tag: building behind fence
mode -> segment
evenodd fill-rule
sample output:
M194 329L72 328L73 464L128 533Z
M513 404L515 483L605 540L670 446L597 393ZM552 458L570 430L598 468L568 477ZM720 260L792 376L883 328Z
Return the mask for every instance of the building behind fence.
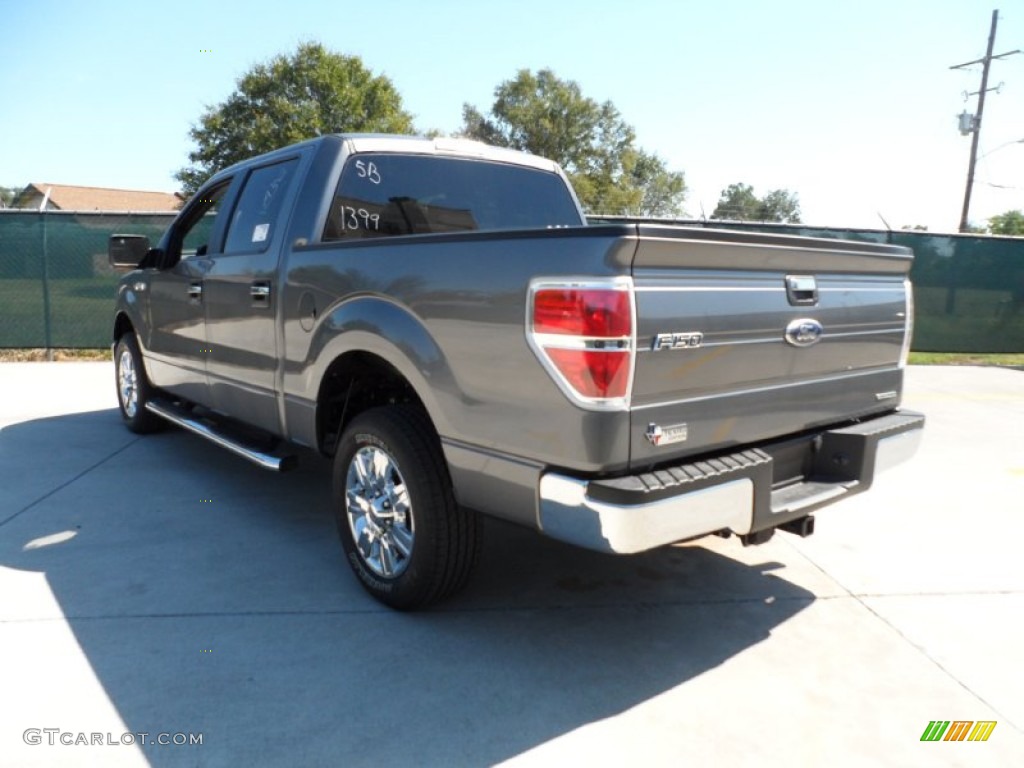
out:
M0 210L0 348L97 348L110 345L115 286L118 275L107 263L107 240L111 233L144 234L155 243L175 214ZM915 286L916 318L914 349L920 351L1024 353L1024 239L905 231L862 230L732 222L711 222L706 226L882 242L908 246L914 250L915 260L911 276ZM700 226L702 222L676 222Z

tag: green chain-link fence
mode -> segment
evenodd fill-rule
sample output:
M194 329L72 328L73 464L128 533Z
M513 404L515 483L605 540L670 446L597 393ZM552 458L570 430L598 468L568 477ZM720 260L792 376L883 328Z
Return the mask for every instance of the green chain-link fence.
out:
M0 348L104 347L109 344L117 273L107 265L107 239L111 233L145 234L155 243L173 216L167 214L87 213L0 210ZM915 350L961 352L1024 352L1024 238L985 237L972 235L938 235L925 232L861 230L731 222L686 222L675 223L893 243L913 248L915 261L911 275L915 287L916 307Z
M110 234L127 232L148 235L154 243L172 219L172 214L84 213L46 211L2 210L0 218L0 348L62 348L103 347L110 343L115 290L118 275L107 263L107 242Z

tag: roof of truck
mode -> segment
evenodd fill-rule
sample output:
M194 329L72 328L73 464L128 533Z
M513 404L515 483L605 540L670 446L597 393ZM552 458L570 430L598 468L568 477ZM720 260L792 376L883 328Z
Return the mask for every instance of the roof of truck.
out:
M475 140L461 138L441 137L431 138L406 135L376 134L334 134L349 144L350 151L359 153L368 152L402 152L414 154L450 155L476 158L519 165L523 165L553 172L557 169L557 164L553 161L525 152L492 146Z
M339 140L346 145L349 153L384 152L472 158L530 167L550 172L558 172L558 165L553 161L525 152L492 146L475 140L445 137L432 138L408 135L359 133L328 134L247 158L217 172L212 178L220 177L241 167L264 162L273 156L287 154L301 147L333 140Z

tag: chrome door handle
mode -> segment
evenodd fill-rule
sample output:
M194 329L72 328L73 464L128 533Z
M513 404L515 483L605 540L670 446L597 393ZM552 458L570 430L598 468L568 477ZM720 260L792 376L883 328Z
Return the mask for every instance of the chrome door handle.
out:
M198 301L202 300L203 287L201 282L192 282L188 288L188 295L191 300Z
M269 302L271 291L270 283L260 282L254 282L250 288L250 293L254 303L261 304L266 304Z

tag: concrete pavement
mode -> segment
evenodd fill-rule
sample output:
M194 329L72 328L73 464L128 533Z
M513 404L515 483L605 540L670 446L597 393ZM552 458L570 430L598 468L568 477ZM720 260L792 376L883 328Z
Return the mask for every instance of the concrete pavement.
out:
M930 417L923 449L913 462L885 475L871 492L819 513L816 535L804 541L781 533L765 546L743 549L737 540L708 539L630 558L611 558L571 548L488 520L484 560L468 591L431 612L395 614L367 598L345 567L329 513L327 462L305 453L296 472L274 476L178 430L138 439L119 424L110 363L6 363L0 369L0 765L489 765L884 765L1008 765L1024 763L1024 571L1018 550L1024 530L1024 372L986 368L911 368L906 403ZM920 742L930 720L997 721L988 742ZM201 733L202 744L141 744L140 732L169 742Z

